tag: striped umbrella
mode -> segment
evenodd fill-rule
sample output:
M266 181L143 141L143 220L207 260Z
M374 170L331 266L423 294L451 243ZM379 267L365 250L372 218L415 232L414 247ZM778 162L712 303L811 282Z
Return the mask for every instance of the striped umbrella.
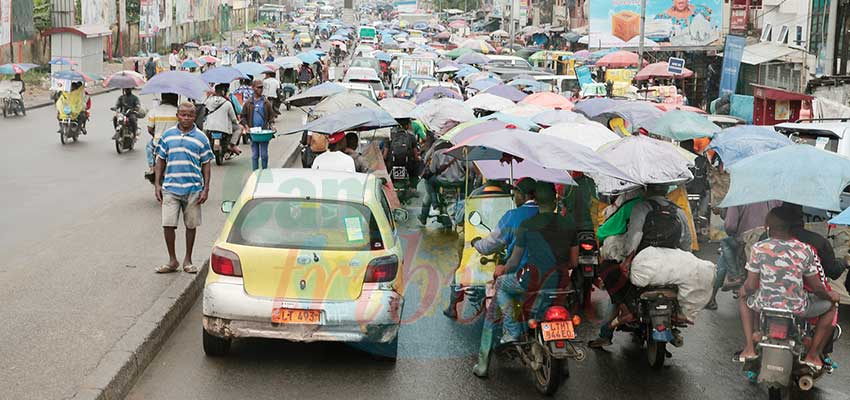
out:
M103 81L103 87L114 88L135 88L143 86L145 82L144 76L134 71L126 70L113 74Z
M20 64L16 63L6 64L0 65L0 74L6 75L10 75L21 74L28 70L38 66L37 64L21 63Z

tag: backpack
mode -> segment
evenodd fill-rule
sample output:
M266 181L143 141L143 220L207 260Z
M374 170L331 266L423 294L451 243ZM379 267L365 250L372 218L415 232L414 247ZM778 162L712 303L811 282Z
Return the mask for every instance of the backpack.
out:
M642 231L643 233L640 245L638 247L638 252L647 247L678 248L681 240L683 228L678 218L678 207L672 203L661 204L653 200L646 200L651 207L651 211L646 215Z
M411 156L413 152L413 145L412 136L404 130L396 129L391 132L390 151L390 160L392 166L406 166L411 160Z

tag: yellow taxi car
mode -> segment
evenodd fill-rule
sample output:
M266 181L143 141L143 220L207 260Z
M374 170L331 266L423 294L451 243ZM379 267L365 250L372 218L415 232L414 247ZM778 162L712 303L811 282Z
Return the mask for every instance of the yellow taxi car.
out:
M203 295L203 348L208 356L222 356L228 354L232 339L252 337L281 339L299 342L328 341L354 342L380 357L395 360L397 353L399 325L404 303L402 280L403 246L396 229L396 221L406 220L406 210L392 210L383 190L383 180L371 174L305 169L264 169L251 174L237 201L222 202L222 211L229 214L221 234L214 245Z

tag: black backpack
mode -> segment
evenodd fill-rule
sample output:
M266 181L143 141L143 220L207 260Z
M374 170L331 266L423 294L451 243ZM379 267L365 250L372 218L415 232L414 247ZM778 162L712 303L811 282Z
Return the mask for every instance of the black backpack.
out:
M642 239L637 251L639 251L647 247L678 248L681 240L683 228L678 218L678 207L672 203L661 204L653 200L646 200L651 208L644 221Z
M414 144L412 135L401 129L394 129L391 134L390 149L389 156L392 166L406 166L411 160Z

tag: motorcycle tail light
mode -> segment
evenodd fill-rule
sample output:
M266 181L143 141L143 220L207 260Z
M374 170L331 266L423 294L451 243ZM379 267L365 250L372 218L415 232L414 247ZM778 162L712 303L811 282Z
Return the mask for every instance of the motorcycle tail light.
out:
M241 263L239 257L233 252L217 247L213 249L210 261L211 269L217 274L221 275L241 277L242 275Z
M556 341L555 343L555 347L561 349L565 348L565 342L563 341Z
M539 325L537 320L533 319L531 319L528 321L528 325L530 329L537 329L538 325Z
M572 320L572 324L575 326L579 326L582 322L582 320L580 316L578 315L573 315Z
M594 247L595 246L591 243L582 243L580 246L583 250L588 251L592 251Z
M776 322L770 322L768 329L768 336L773 339L780 339L780 340L788 338L788 325L784 323Z
M550 306L546 311L544 317L544 321L565 321L569 320L570 315L566 308L562 306Z

